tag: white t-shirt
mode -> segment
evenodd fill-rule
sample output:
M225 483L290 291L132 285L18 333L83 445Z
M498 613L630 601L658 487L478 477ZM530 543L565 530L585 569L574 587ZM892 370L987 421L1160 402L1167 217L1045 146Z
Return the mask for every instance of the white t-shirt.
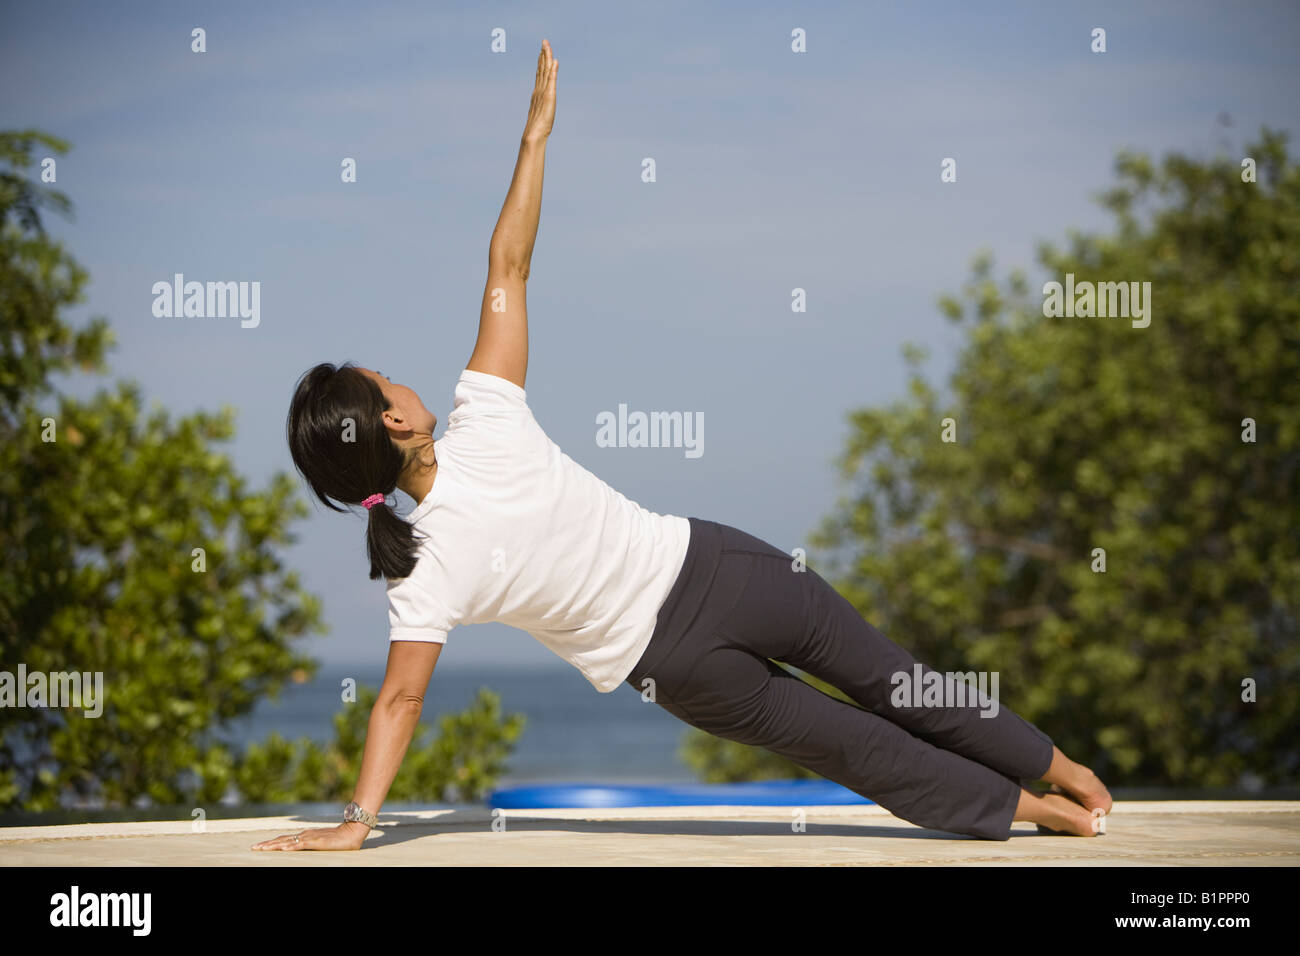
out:
M408 517L420 542L416 567L408 577L388 582L390 639L445 643L449 631L457 625L497 621L522 629L577 668L601 692L612 692L626 679L650 641L660 608L684 563L691 528L685 517L652 513L619 493L572 460L543 432L525 401L525 390L501 377L466 369L458 380L444 435L433 445L438 467L430 492Z

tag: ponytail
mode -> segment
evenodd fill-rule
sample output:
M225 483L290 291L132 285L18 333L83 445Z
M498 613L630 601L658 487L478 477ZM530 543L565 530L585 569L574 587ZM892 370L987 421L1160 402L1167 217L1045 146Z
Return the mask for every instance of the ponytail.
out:
M417 543L411 523L402 518L384 500L369 509L367 533L367 552L371 566L369 576L372 580L381 577L388 579L400 579L409 576L417 562Z

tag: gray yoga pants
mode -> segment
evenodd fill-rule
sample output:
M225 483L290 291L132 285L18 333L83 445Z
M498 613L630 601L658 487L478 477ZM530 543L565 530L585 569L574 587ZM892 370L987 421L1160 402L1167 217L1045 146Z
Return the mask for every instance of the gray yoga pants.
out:
M736 528L692 516L686 561L659 611L653 637L626 681L640 693L653 687L654 701L685 723L719 737L772 751L877 803L895 815L918 826L994 840L1007 840L1023 782L1041 779L1053 759L1053 742L1045 733L1003 706L990 718L981 706L896 706L891 701L895 673L914 675L915 659L862 618L852 605L811 569L796 570L792 556ZM838 688L860 707L832 698L771 661L785 662Z

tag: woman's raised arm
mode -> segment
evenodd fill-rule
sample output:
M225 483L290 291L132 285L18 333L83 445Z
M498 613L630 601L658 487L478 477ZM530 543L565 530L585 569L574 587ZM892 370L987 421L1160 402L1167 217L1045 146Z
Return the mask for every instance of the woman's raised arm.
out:
M539 220L546 144L554 121L557 64L548 42L544 40L539 56L535 87L511 185L490 242L488 275L481 309L478 339L466 368L499 376L525 388L528 351L527 316L525 290Z

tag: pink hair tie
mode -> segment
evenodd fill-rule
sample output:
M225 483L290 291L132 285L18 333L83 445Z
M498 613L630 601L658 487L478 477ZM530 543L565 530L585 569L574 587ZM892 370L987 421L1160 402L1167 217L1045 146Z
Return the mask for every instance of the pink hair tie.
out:
M384 502L385 498L383 494L376 493L365 499L362 503L368 511L376 505Z

